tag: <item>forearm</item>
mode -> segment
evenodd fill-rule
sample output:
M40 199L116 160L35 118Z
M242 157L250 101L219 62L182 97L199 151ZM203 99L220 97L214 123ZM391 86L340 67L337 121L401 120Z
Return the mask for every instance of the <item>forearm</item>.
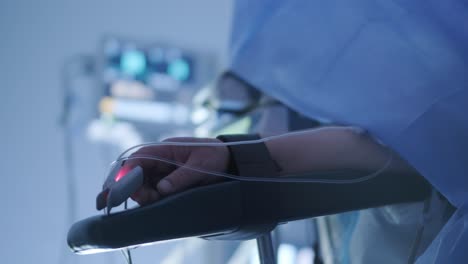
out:
M282 169L281 175L299 173L338 170L349 170L374 171L384 166L388 161L391 155L393 155L392 162L387 169L397 172L407 172L413 170L408 165L389 149L377 143L368 135L360 132L356 129L351 127L325 127L300 134L293 134L290 136L278 138L265 142L273 158Z
M307 193L308 211L316 215L332 214L347 211L381 206L391 204L420 201L428 197L431 187L420 175L389 149L377 143L368 135L350 127L328 127L319 129L270 138L265 143L271 158L266 161L260 157L263 153L252 146L246 145L229 147L238 149L231 157L237 168L252 169L252 164L258 164L268 169L272 159L281 167L280 176L299 174L313 180L324 179L341 180L343 181L361 179L384 167L386 169L379 172L378 177L371 177L366 180L345 184L330 184L323 181L317 181L299 184L293 184L299 195L289 194L282 197L281 204L297 204L295 197L304 197L298 193ZM279 175L273 164L273 174L262 168L258 173L240 172L240 175L262 175L266 177L274 177ZM277 191L281 193L286 189L291 188L290 183L280 183ZM251 157L250 163L245 161L247 156ZM236 157L240 157L245 162L240 162Z

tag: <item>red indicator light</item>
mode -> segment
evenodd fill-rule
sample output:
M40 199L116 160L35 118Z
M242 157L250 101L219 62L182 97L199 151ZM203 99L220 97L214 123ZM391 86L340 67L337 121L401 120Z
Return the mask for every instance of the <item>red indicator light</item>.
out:
M115 178L115 182L117 182L123 178L130 170L130 168L128 167L122 167L117 174Z

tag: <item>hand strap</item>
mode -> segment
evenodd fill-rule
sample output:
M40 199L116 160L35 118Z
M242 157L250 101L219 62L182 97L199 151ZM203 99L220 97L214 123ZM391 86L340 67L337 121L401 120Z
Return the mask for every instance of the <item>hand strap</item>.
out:
M272 158L264 142L260 143L246 144L228 146L230 153L230 162L228 170L228 173L243 176L270 177L275 177L279 176L280 168ZM216 138L224 142L231 142L257 140L261 138L258 134L238 134L234 135L221 135Z
M275 177L279 176L279 168L272 158L265 144L261 143L245 144L228 146L230 153L230 166L228 172L232 174L236 174L242 176L269 177ZM254 184L241 182L241 185L246 184L241 196L244 213L239 228L230 233L205 237L205 239L218 240L244 240L256 238L270 232L275 228L277 224L273 218L265 224L263 212L274 205L268 204L262 204L258 207L254 206L247 206L253 202L248 194L248 189L261 183ZM242 135L223 135L216 137L224 142L248 141L260 139L259 135L253 134L246 134ZM262 217L251 217L254 213L251 211L255 211L256 215L262 215Z

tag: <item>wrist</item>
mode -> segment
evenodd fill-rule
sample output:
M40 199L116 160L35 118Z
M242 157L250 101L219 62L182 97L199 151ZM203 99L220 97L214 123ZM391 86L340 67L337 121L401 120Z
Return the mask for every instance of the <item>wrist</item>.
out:
M252 144L235 144L228 146L230 159L228 169L228 173L244 176L273 177L277 176L280 170L278 166L271 156L268 149L263 142L252 142ZM242 134L238 135L221 135L216 138L224 142L236 142L257 140L261 138L256 134Z

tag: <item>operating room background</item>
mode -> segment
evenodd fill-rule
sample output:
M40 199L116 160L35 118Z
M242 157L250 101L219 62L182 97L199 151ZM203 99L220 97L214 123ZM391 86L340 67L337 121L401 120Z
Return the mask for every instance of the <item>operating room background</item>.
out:
M2 0L0 4L0 145L2 149L0 153L1 178L0 189L4 201L0 222L0 263L58 263L62 251L66 249L66 233L70 223L66 222L67 207L65 183L68 171L65 166L63 131L58 122L62 109L62 89L59 74L64 61L75 54L93 54L102 36L106 34L114 34L131 38L168 42L197 49L209 50L217 57L220 65L225 65L231 12L231 1L201 0L196 1L182 0L163 1L153 0L127 1L93 0L71 1L47 0L42 1ZM76 159L78 219L95 214L94 201L105 172L98 148L81 135L73 137ZM158 258L169 249L170 245L141 249L136 253L135 260L146 260L139 263L158 263ZM119 254L100 254L99 255L71 257L78 263L124 263Z

